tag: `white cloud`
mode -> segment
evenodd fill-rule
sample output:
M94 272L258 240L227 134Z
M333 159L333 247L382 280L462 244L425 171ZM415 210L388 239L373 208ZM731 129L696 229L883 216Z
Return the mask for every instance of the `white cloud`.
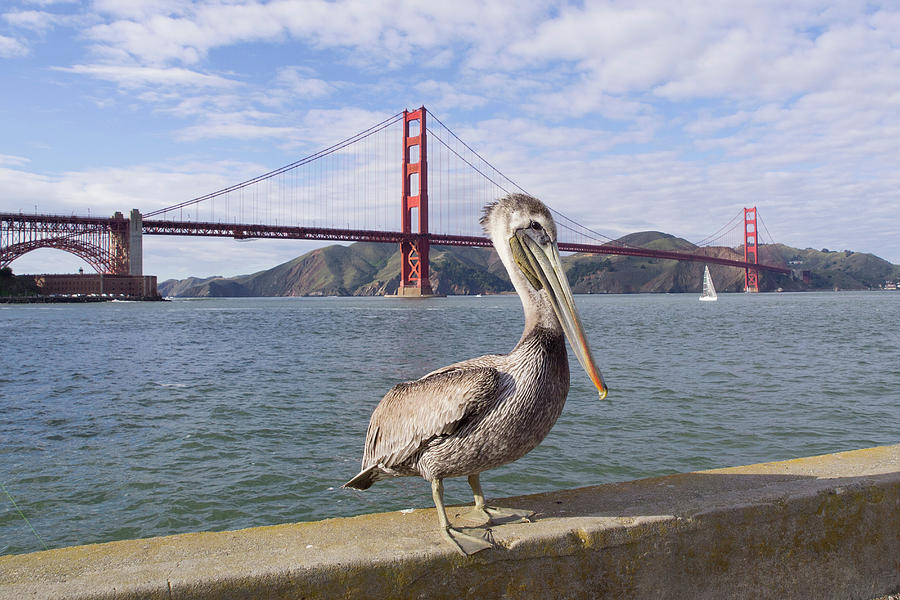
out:
M732 29L721 39L706 48L696 58L691 69L657 87L655 93L672 99L710 96L720 96L740 98L787 99L794 95L814 92L845 84L858 83L860 79L892 72L896 76L899 52L886 35L871 23L857 21L849 23L833 23L814 40L798 31L782 31L774 40L769 32Z
M712 115L707 111L701 111L693 122L688 123L685 127L685 131L696 136L708 135L723 130L736 128L746 125L754 116L747 111L741 110L734 113L721 116Z
M276 38L284 32L284 26L274 18L271 10L254 2L242 4L224 4L217 2L203 2L195 4L171 3L138 2L135 6L126 6L119 2L107 1L96 5L101 12L108 12L119 19L91 27L85 34L101 47L110 47L122 52L143 64L160 65L175 61L192 65L203 59L211 48L243 41L254 41Z
M66 17L43 11L23 11L4 13L3 18L13 27L28 30L39 33L45 33L62 21Z
M644 2L637 6L620 6L608 3L588 3L583 7L567 6L555 17L541 22L533 33L513 42L501 59L508 68L574 68L583 81L570 89L569 95L582 113L593 104L600 111L610 96L653 93L667 99L678 100L715 97L743 103L749 100L789 100L793 95L820 90L843 78L852 81L871 73L897 72L897 49L890 39L896 39L897 19L894 13L853 11L837 13L816 2L794 3L789 7L774 8L757 3L717 5Z
M292 66L279 69L276 75L274 84L284 89L284 93L303 100L324 97L330 95L337 89L336 85L314 76L314 71L308 68Z
M343 109L311 109L301 116L288 118L284 113L259 111L251 109L243 110L211 109L205 99L197 97L196 102L188 101L180 105L176 111L181 115L200 114L200 123L178 130L177 136L180 141L195 141L207 139L228 138L247 140L267 139L279 142L287 149L301 146L307 149L319 150L367 129L385 119L386 113L353 108Z
M180 130L177 136L180 141L195 141L219 138L229 138L251 140L272 138L283 139L293 137L297 132L295 128L280 126L250 123L246 121L246 116L241 114L221 114L214 117L205 122Z
M173 160L173 164L137 165L115 168L96 168L53 175L40 174L24 168L28 160L11 156L10 167L0 167L0 197L4 197L3 210L32 212L36 204L40 212L65 214L111 214L116 211L126 212L132 208L138 208L145 212L177 203L229 185L242 178L248 178L266 170L264 166L250 163L221 162L209 164Z
M148 86L172 86L198 88L230 88L241 85L240 82L217 75L211 75L183 68L171 67L166 68L119 65L94 64L90 65L75 65L71 67L55 67L56 70L91 76L95 78L113 82L125 88L136 88Z
M555 114L564 118L597 115L610 120L623 121L641 120L652 114L653 108L646 100L625 95L612 95L605 92L600 82L586 76L577 78L562 85L556 90L533 96L531 110L540 114Z
M431 79L415 84L415 90L421 95L424 104L436 111L451 110L462 108L469 110L481 107L487 104L488 99L483 96L463 92L449 82L440 82Z
M92 0L93 7L97 12L114 16L119 18L140 19L162 14L182 14L190 5L180 0Z
M301 123L303 137L320 148L327 147L358 133L364 131L386 119L390 114L386 111L381 112L362 108L349 107L347 108L325 109L311 109L303 117Z
M24 0L24 5L38 6L45 7L50 6L61 5L78 4L81 0Z
M93 26L85 33L105 52L114 49L144 64L163 64L174 61L195 65L214 48L248 42L280 42L289 38L307 43L316 48L352 48L357 51L350 59L358 64L388 64L393 67L412 61L414 49L434 49L427 59L433 64L447 64L454 55L445 47L455 39L484 48L493 48L503 37L516 33L516 26L525 24L544 10L542 2L523 2L508 6L501 3L485 4L471 0L452 3L422 3L411 0L398 2L386 0L330 2L319 0L306 1L286 0L233 2L159 3L145 1L130 3L105 0L94 4L99 12L113 17L113 21Z
M27 55L29 51L28 47L17 39L11 37L0 35L0 58L13 58Z
M200 0L196 2L96 0L79 30L86 54L58 62L60 71L119 86L107 109L153 110L156 130L144 134L217 163L217 152L260 152L321 149L371 126L398 109L426 104L461 137L520 184L597 230L616 235L640 229L660 229L692 239L705 237L745 205L757 204L776 238L796 245L837 246L840 239L860 250L883 248L885 256L900 262L900 248L888 228L897 199L896 159L900 154L900 11L865 2L672 3L667 1L558 3L544 0L516 3L387 1ZM82 179L69 172L46 183L89 206L96 193L104 210L163 191L133 190L117 175L99 185L107 170L99 167ZM208 178L208 169L198 168L198 195L241 178ZM136 178L174 179L166 166L136 166ZM24 41L0 37L0 55L28 52ZM41 29L41 19L19 16L20 28ZM24 171L24 163L0 158L0 164ZM25 176L26 186L41 186L41 176ZM9 154L28 154L16 146L7 146ZM185 170L184 187L194 177Z
M531 120L521 118L508 120L502 119L490 119L479 122L476 127L463 128L456 132L469 144L478 148L479 153L494 158L504 153L504 149L513 148L518 153L541 157L552 160L571 160L593 156L607 152L621 144L629 144L647 141L649 133L636 128L619 131L607 130L585 126L579 127L547 124L539 120Z
M30 161L26 158L10 155L0 154L0 165L21 166L26 164Z

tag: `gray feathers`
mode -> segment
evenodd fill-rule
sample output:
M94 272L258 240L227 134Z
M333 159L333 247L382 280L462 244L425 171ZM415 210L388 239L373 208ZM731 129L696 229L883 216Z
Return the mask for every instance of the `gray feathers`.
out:
M454 434L466 421L481 413L496 395L499 381L498 373L493 368L477 367L453 367L427 375L419 380L398 384L388 393L374 411L368 428L362 465L363 469L379 464L402 468L418 450L435 438Z

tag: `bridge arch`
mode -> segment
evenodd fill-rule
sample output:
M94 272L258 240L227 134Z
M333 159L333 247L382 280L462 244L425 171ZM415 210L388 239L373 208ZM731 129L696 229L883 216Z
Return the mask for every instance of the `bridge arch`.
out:
M99 245L76 239L69 239L64 238L48 238L28 241L4 247L0 253L0 268L8 266L15 260L32 251L44 248L56 249L68 252L77 256L86 262L98 273L112 273L112 266L109 260L103 257L108 253Z
M140 268L139 261L132 266L131 250L133 245L137 253L141 251L139 221L125 219L119 212L111 218L77 217L72 216L9 214L0 214L0 267L8 266L12 261L32 251L45 248L62 250L81 258L97 272L103 274L141 274L130 273L131 267ZM137 236L133 235L131 229L137 229ZM141 214L134 210L138 218Z

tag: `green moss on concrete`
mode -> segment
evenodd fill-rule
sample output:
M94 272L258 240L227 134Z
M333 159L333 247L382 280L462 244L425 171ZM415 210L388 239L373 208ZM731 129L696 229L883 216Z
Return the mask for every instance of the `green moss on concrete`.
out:
M497 501L537 512L534 523L503 525L492 529L498 547L468 558L457 555L437 532L435 509L388 513L226 532L200 533L60 549L26 555L0 557L0 600L37 598L126 599L135 598L416 598L529 598L540 596L575 598L665 597L670 598L871 598L900 589L900 445L815 457L553 492ZM451 508L451 520L463 511Z

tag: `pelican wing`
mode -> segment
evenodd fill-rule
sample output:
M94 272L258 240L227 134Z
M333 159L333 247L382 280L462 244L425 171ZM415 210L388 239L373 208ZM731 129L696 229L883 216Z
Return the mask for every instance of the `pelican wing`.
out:
M362 466L363 470L374 465L380 465L389 468L402 464L433 438L453 433L466 421L479 413L496 397L500 379L498 372L490 367L451 367L432 372L419 380L398 384L388 392L373 412L367 432Z

